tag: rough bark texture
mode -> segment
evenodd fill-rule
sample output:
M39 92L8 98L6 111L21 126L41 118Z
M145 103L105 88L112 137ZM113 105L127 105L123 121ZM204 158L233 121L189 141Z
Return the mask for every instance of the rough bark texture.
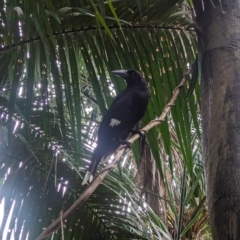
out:
M203 1L205 5L203 10L202 5L200 0L196 0L195 3L197 29L199 30L203 45L202 96L203 145L205 162L205 171L207 183L207 192L208 208L210 216L210 223L214 240L219 239L240 239L240 0L216 0L212 1L208 0Z
M154 213L159 216L164 223L167 223L166 212L166 200L166 193L165 186L161 178L155 162L148 144L146 141L141 156L141 163L135 180L139 186L143 188L143 189L147 191L143 191L147 202L149 206L153 209ZM161 199L157 196L160 196L164 199Z

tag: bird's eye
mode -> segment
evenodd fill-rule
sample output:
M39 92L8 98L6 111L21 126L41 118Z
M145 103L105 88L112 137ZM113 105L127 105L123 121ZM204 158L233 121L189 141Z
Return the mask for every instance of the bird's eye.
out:
M135 76L135 71L129 71L129 73L128 71L129 75L133 76L134 74Z

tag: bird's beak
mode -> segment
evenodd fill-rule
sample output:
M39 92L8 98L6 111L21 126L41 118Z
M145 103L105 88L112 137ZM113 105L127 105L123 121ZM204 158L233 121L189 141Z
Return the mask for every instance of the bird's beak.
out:
M112 71L113 74L117 76L124 77L122 78L126 78L130 75L128 75L127 70L116 70Z

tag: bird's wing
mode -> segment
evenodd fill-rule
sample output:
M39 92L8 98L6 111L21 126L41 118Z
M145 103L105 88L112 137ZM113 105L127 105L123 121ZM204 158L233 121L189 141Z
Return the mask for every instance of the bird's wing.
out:
M120 93L114 100L112 104L104 117L100 126L98 134L99 137L103 136L103 138L110 139L111 137L118 136L125 132L126 131L128 131L133 128L136 123L136 120L134 114L132 114L134 110L133 101L134 97L134 93L126 89ZM98 140L101 141L101 139Z

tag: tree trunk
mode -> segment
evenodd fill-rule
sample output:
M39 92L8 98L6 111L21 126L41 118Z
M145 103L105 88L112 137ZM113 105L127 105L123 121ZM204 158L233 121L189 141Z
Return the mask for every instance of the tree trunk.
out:
M233 239L240 240L240 0L195 0L196 20L197 27L203 44L202 94L202 114L203 136L203 147L205 163L205 170L207 186L207 200L213 239ZM203 11L202 2L204 3L204 9Z

